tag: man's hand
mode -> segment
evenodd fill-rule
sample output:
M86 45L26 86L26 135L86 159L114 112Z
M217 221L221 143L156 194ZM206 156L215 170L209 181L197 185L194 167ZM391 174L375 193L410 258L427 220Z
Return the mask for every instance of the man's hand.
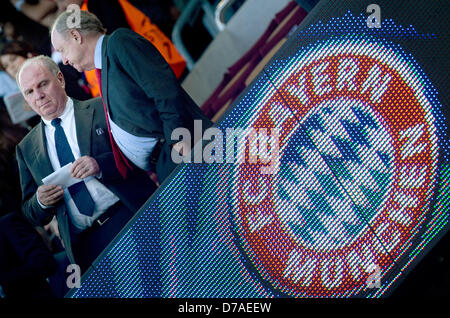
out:
M46 206L52 206L54 205L63 198L64 192L62 187L57 185L42 185L38 187L37 192L38 197L40 202L41 203Z
M100 173L100 168L97 162L94 158L87 156L83 156L76 160L73 164L71 169L71 173L74 178L83 179L90 176L98 176Z

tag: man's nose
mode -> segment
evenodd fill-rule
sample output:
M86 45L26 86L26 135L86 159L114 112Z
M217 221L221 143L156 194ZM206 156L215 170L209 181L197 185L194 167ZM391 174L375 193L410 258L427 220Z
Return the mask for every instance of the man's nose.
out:
M37 101L38 100L43 99L45 97L45 93L40 89L36 89L35 92Z
M69 61L66 57L62 56L62 60L64 65L67 65Z

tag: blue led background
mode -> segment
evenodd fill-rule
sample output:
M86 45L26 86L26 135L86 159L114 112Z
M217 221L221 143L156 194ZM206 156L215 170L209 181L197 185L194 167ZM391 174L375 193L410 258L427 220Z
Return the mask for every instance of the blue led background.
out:
M254 127L280 128L280 169L276 175L264 177L252 173L254 166L229 163L182 164L150 199L84 275L81 288L71 291L70 297L378 297L389 295L436 242L447 232L449 217L449 149L447 129L448 121L448 29L435 15L449 11L444 1L429 4L421 1L409 2L407 7L393 1L378 1L381 10L382 28L368 28L366 8L371 1L321 1L252 84L231 107L216 126L226 135L226 128L243 129ZM429 110L424 115L430 147L427 174L428 186L417 196L426 200L420 212L422 220L400 229L402 243L391 249L388 243L395 231L379 231L379 226L397 214L391 212L396 206L381 208L388 205L388 190L401 176L398 154L404 150L396 148L407 118L419 118L420 114L409 100L396 99L382 100L382 86L370 87L358 101L349 78L343 79L350 96L336 95L324 84L313 86L300 90L302 74L321 73L320 61L328 61L329 74L337 79L333 89L338 91L340 68L351 67L351 62L343 66L339 61L361 55L361 74L371 74L375 63L383 73L389 66L402 72L404 81L422 94L417 105L429 105ZM340 247L352 244L358 253L367 248L380 254L381 288L367 288L364 266L356 267L357 259ZM247 205L245 191L253 198L262 193L270 193L254 211ZM353 77L360 94L368 79ZM306 255L317 258L317 266L299 261ZM379 163L376 170L364 166L375 160ZM307 75L304 83L314 83L314 76ZM393 81L391 87L401 89L403 83ZM376 138L392 142L376 144ZM381 51L377 64L371 60ZM412 205L404 199L399 205ZM302 264L300 269L289 265ZM359 267L360 273L350 271ZM366 198L370 205L361 203Z

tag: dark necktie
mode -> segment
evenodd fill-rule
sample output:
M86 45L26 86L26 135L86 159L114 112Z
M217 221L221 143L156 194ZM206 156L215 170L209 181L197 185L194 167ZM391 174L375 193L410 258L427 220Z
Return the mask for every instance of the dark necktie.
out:
M111 143L116 166L119 172L125 180L127 173L128 169L132 170L133 169L131 165L123 154L120 150L113 137L111 132L107 108L105 102L103 98L102 90L101 77L101 69L95 69L96 74L100 89L100 93L102 98L106 119L107 126L110 138Z
M61 118L56 118L51 121L51 125L55 127L55 145L61 168L69 163L76 161L75 160L63 128L61 125ZM88 216L92 216L93 214L95 204L84 182L84 181L72 185L68 189L74 202L80 212L81 213Z

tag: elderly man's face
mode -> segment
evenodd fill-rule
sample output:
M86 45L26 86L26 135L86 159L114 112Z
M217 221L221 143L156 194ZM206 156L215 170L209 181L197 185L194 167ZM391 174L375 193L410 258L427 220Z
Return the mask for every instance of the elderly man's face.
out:
M60 52L62 55L62 60L65 65L69 64L73 67L79 72L90 70L94 68L94 57L89 55L88 52L86 42L79 32L75 30L72 30L65 36L53 30L51 36L52 44L56 51Z
M55 77L45 66L38 62L25 66L20 75L19 84L25 99L34 111L46 120L51 120L60 116L63 112L65 108L67 100L67 96L65 90L65 82L62 74L60 71Z

